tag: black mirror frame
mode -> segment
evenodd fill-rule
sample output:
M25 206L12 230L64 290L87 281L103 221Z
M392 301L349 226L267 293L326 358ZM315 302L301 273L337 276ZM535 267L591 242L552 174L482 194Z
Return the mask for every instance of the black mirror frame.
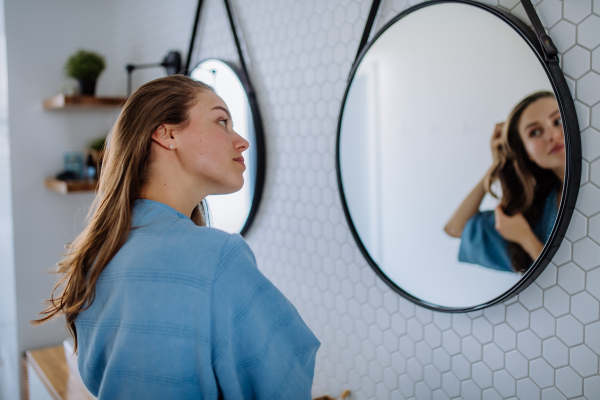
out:
M411 7L397 15L375 34L372 40L361 49L352 67L342 102L338 121L336 143L336 172L339 191L344 213L351 232L362 254L378 276L392 289L405 298L427 309L451 313L472 312L503 302L518 294L531 284L545 269L560 246L566 232L574 210L579 190L582 164L581 143L578 121L573 100L557 57L548 57L541 46L537 36L525 23L509 13L497 8L470 0L432 0ZM552 85L562 118L565 137L566 169L562 196L556 221L549 238L540 255L517 283L501 295L485 303L469 307L446 307L427 302L409 294L388 278L371 257L361 240L352 221L346 201L341 176L340 153L341 125L346 101L353 79L360 64L374 42L390 27L407 15L422 8L442 3L459 3L478 7L496 16L512 27L528 44L542 65Z
M251 207L245 223L240 232L240 235L245 236L252 224L257 213L262 197L264 187L266 170L266 151L264 127L259 109L255 91L251 83L240 41L232 8L228 0L224 0L230 28L235 43L240 65L240 69L234 64L230 62L213 58L206 59L198 63L194 69L203 62L210 59L222 62L232 69L240 81L247 96L252 114L255 131L256 161L256 170L253 195ZM203 4L203 0L198 0L193 28L188 49L188 55L186 61L184 73L189 76L191 74L190 65L192 57Z
M190 70L190 75L198 66L207 61L212 60L221 62L229 67L234 73L240 82L247 96L253 121L256 152L256 166L254 186L254 191L252 195L252 202L248 216L239 234L245 236L252 224L257 213L262 197L264 187L266 166L266 157L265 140L263 124L256 97L248 81L235 64L231 62L215 58L207 58L198 63L195 67Z

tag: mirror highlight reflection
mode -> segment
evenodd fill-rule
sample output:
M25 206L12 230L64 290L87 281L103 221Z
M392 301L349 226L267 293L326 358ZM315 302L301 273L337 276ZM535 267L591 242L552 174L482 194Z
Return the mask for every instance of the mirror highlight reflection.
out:
M256 173L256 153L254 123L246 92L236 72L225 62L214 59L207 59L193 69L190 75L193 79L201 81L213 87L215 91L225 102L230 112L235 131L250 143L248 150L243 153L247 168L243 174L244 182L242 189L235 193L224 195L213 195L206 198L209 214L209 226L231 233L240 233L246 223L251 207L254 194L254 185Z
M360 62L346 97L340 129L339 159L342 184L347 208L360 241L380 270L402 290L428 303L444 307L465 308L487 303L513 287L537 258L554 227L560 201L565 168L565 145L560 113L544 68L524 39L504 21L484 9L460 3L445 3L425 7L404 16L377 38Z

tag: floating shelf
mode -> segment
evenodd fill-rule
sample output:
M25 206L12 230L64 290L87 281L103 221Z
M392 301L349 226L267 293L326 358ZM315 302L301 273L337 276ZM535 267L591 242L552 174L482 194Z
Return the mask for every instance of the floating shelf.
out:
M97 187L97 181L63 181L51 178L47 178L45 182L46 187L49 189L64 195L72 193L80 192L94 192Z
M43 101L43 108L46 110L73 109L91 109L114 108L123 106L127 99L128 98L116 97L106 97L84 96L66 96L63 94L59 94Z

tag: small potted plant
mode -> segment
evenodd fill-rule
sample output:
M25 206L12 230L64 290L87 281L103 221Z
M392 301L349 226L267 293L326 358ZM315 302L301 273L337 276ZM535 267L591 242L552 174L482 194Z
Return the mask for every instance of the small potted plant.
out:
M81 95L93 96L95 93L97 79L106 66L104 57L94 52L84 50L80 50L69 57L65 65L65 72L68 77L71 77L79 81Z

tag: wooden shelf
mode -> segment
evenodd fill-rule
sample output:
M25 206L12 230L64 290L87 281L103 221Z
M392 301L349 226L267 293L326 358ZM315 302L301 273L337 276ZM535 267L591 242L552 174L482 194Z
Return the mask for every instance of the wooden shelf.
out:
M26 351L25 360L28 366L27 371L36 374L39 379L48 392L44 398L51 397L56 400L90 400L94 398L86 389L80 377L72 372L69 368L65 353L64 347L61 345L42 349ZM28 380L32 381L34 377L28 376Z
M97 187L97 181L88 182L90 181L63 181L51 178L47 178L45 182L46 187L49 189L64 195L72 193L90 192L94 192Z
M116 97L105 97L83 96L66 96L63 94L56 95L43 101L43 108L46 110L75 109L104 109L109 108L122 107L127 99L128 98Z

